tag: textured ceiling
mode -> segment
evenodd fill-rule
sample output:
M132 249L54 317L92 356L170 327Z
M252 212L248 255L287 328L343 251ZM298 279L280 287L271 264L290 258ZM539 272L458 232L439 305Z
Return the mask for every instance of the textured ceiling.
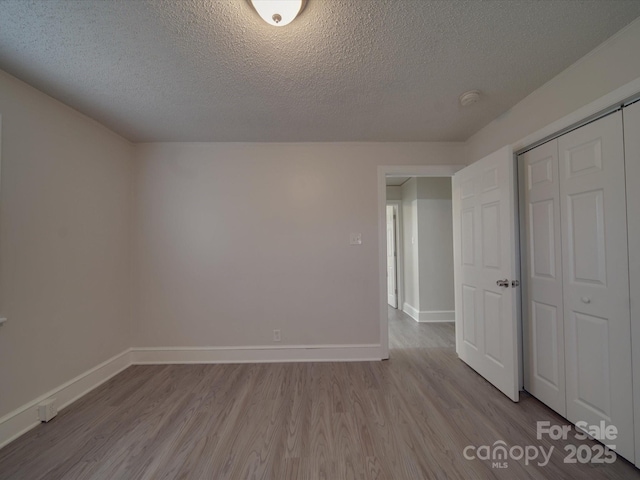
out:
M0 0L0 68L52 95L134 141L462 141L640 15L640 0L477 1L377 0L310 0L299 18L284 28L271 27L261 20L246 0ZM480 89L485 96L481 102L462 110L457 95L468 89Z

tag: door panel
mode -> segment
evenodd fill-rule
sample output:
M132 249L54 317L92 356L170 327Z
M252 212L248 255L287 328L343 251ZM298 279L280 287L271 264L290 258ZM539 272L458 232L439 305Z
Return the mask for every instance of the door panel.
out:
M629 270L627 248L627 232L624 153L623 148L622 113L617 112L560 137L558 141L560 164L560 179L562 234L563 288L564 298L567 417L572 422L584 421L593 426L603 421L618 428L618 438L610 443L616 445L615 450L626 458L634 459L633 421L629 291Z
M486 356L490 359L497 363L500 367L504 367L503 361L501 335L500 328L504 320L502 305L502 295L489 291L484 291L484 310L485 328L484 332L485 336Z
M500 270L500 206L497 202L486 205L482 205L482 230L483 234L482 243L482 256L484 268Z
M575 337L577 361L577 394L575 402L601 416L611 418L611 410L610 393L611 389L609 372L611 368L609 360L610 356L608 337L608 319L572 312L570 318L569 331L575 331Z
M458 356L514 401L519 399L520 372L518 344L518 319L517 288L498 286L497 281L507 279L516 280L515 187L513 154L510 148L504 148L456 173L453 182L454 228L454 250L456 301L456 349Z
M476 331L475 308L476 303L475 296L475 288L468 285L462 285L462 303L463 307L462 311L462 315L464 323L463 328L463 339L465 343L475 349L477 349L476 340Z
M525 389L560 414L566 415L564 345L564 322L561 247L560 198L558 148L557 140L553 140L519 156L523 203L524 221L522 255L526 262L523 278L523 329L525 333Z
M640 102L627 107L623 110L624 120L625 161L627 187L627 194L628 216L627 220L628 230L630 278L630 290L633 294L630 301L632 324L632 343L636 352L640 347L640 287L640 209L636 206L640 205L640 191L638 187L640 179ZM636 454L635 458L636 466L640 467L640 355L634 354L632 358L634 393Z
M474 233L475 229L474 220L474 208L469 208L462 211L462 226L461 230L462 240L462 263L467 266L475 266L475 242Z
M532 247L531 254L532 273L534 277L556 279L557 266L555 257L556 253L555 240L555 236L558 231L555 227L554 223L554 215L557 205L557 199L543 200L530 203L528 216L529 222L528 227L531 233L531 243Z
M397 285L397 271L396 228L395 209L393 205L387 205L386 208L387 245L387 282L388 304L394 308L398 308Z
M558 310L555 306L544 304L540 302L532 301L532 325L534 333L533 341L534 343L534 356L533 373L536 378L543 381L549 386L557 391L560 387L559 376L560 378L558 349L559 345L557 333L558 329ZM562 384L562 391L564 391L564 384Z
M584 283L606 285L604 230L603 190L595 190L590 192L575 194L567 196L567 216L568 246L570 255L568 261L571 280L575 283Z

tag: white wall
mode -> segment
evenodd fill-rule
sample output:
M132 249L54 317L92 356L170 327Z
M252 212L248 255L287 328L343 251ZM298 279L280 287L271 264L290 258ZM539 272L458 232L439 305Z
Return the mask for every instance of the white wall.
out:
M379 344L377 165L454 164L460 161L462 145L417 143L397 144L392 143L246 144L169 143L140 145L136 151L135 288L135 345L145 347L178 346L249 346L272 345L272 329L281 329L283 345ZM362 233L363 245L349 246L349 232Z
M515 142L590 103L616 89L640 77L640 19L637 19L618 33L528 96L504 114L486 126L467 140L467 163L471 163L504 146Z
M401 200L402 198L402 193L401 186L387 186L386 189L387 200Z
M403 229L404 241L404 278L405 296L403 310L418 321L430 321L453 320L454 305L452 205L451 179L446 177L413 177L402 185Z
M8 75L0 71L0 114L2 118L2 164L0 197L0 313L9 320L0 329L0 417L128 348L130 344L130 218L133 146L93 121Z
M440 315L425 312L453 312L455 307L454 290L452 199L451 178L445 177L430 177L417 178L418 255L419 259L419 289L420 293L419 310L423 312L421 320L438 320L445 319L453 321L453 313Z

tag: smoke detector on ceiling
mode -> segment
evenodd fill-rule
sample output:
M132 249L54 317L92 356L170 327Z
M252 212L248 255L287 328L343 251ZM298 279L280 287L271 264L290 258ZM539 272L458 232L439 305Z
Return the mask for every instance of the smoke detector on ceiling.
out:
M459 97L460 104L464 107L475 103L479 101L480 97L480 92L477 90L473 90L462 93Z

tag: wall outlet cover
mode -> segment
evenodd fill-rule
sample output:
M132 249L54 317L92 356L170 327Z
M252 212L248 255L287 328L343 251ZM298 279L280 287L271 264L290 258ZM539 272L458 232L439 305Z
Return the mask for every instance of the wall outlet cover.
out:
M55 398L51 398L46 400L38 405L38 413L39 419L43 422L48 422L57 415L57 406Z

